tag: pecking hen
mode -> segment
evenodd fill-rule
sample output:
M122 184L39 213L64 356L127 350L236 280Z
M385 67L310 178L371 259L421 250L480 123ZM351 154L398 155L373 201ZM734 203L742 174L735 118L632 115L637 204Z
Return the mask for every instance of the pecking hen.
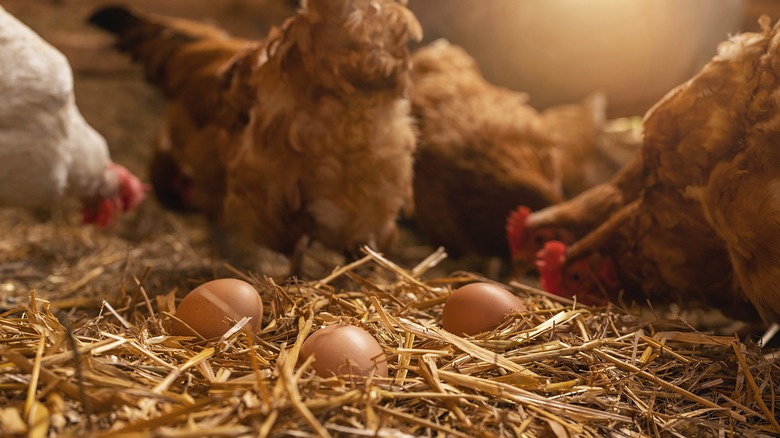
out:
M593 302L605 298L614 298L620 289L630 298L704 302L717 307L734 316L745 318L757 311L766 322L780 322L780 267L780 240L774 237L779 234L780 200L777 193L780 176L775 165L780 159L777 147L780 134L780 27L771 28L768 19L762 19L762 32L743 33L720 45L718 55L693 78L669 93L647 113L644 123L644 141L638 170L631 170L632 190L624 191L622 199L606 208L594 206L597 210L618 209L608 219L568 247L558 242L547 243L538 262L543 285L549 290ZM551 209L538 214L554 216L555 212ZM558 225L552 218L547 224Z
M624 158L617 152L620 147L607 148L608 124L605 120L605 98L597 93L580 103L553 107L540 112L527 104L527 95L490 84L483 78L474 59L460 47L439 39L413 53L413 113L419 124L420 135L415 162L414 194L416 223L429 239L455 253L475 253L489 255L508 255L503 226L510 211L520 203L539 209L558 202L594 184L605 181L622 166ZM638 142L625 148L638 151Z
M293 16L259 42L235 38L212 26L112 7L99 10L91 18L91 22L118 35L118 48L129 52L143 64L148 79L162 89L169 101L166 122L153 164L155 192L168 206L201 211L212 217L228 235L235 252L242 253L243 243L250 242L283 253L291 253L301 239L311 238L335 250L352 251L364 243L386 248L393 240L398 212L410 198L415 136L408 97L410 63L408 41L422 37L419 23L402 2L391 0L310 0Z
M45 209L65 198L78 198L82 204L83 221L104 227L112 222L118 211L127 211L139 205L145 197L145 186L123 166L112 162L105 139L86 122L77 108L73 91L73 75L69 62L62 53L45 41L31 29L0 7L0 138L0 206L14 206L35 209Z
M526 204L514 209L506 219L506 237L514 272L523 273L533 268L537 254L548 241L556 240L568 244L583 236L607 220L610 215L637 198L644 185L643 176L643 160L638 154L606 182L594 186L582 192L575 197L558 204L533 212Z

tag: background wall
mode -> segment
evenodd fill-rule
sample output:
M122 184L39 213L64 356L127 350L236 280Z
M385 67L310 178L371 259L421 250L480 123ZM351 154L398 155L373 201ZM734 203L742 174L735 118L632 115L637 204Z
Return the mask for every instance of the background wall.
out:
M745 0L481 0L478 8L473 0L411 0L411 5L426 26L426 42L442 36L462 46L477 59L486 77L495 82L530 93L531 104L539 108L578 100L596 90L603 90L608 95L610 115L615 116L642 114L668 91L689 78L714 55L718 43L741 28Z

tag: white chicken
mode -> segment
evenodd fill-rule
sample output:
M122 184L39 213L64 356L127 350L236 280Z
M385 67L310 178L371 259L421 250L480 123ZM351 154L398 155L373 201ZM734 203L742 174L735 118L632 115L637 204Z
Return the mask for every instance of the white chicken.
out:
M112 162L105 139L86 122L77 108L73 91L73 74L69 63L63 54L45 41L31 29L0 7L0 109L0 206L12 206L38 209L47 207L66 197L79 198L83 204L83 222L104 226L111 223L118 211L126 211L139 205L145 197L146 187L124 167Z

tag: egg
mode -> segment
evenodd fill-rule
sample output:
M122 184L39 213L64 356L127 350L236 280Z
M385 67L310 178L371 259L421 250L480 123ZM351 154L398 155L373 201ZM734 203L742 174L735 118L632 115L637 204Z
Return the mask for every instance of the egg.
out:
M352 325L336 324L318 330L309 336L302 344L299 355L299 362L303 362L311 356L315 357L312 366L317 375L328 378L337 375L368 375L372 374L383 377L388 377L387 360L384 351L374 337L362 328Z
M245 317L251 317L247 327L257 331L261 325L263 313L263 303L256 289L248 283L237 279L225 278L207 282L197 287L187 294L177 307L175 317L182 321L174 320L171 329L172 334L180 336L193 336L194 334L183 322L205 338L221 337L233 326L228 320L238 321Z
M493 329L499 325L510 313L526 311L526 307L520 298L501 287L490 283L478 282L460 287L446 300L442 315L442 325L445 330L458 335L473 335Z

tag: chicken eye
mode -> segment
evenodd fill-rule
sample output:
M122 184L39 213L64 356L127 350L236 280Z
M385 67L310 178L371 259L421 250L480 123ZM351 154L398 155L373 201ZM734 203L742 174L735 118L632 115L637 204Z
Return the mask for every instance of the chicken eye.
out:
M536 234L538 235L535 235L533 241L535 246L538 247L542 247L546 241L544 237L540 235Z
M579 282L581 279L581 275L578 273L573 273L569 275L569 280L573 282Z

